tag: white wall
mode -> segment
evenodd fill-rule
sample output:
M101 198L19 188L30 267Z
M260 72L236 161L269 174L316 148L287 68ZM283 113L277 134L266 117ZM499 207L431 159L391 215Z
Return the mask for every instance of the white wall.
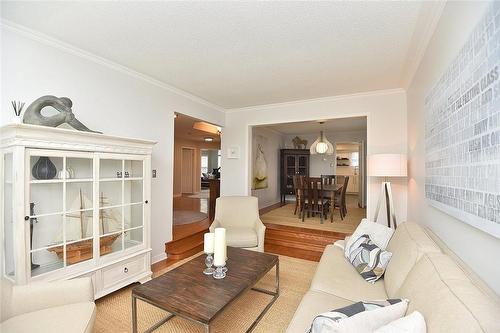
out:
M250 193L250 169L251 125L261 125L348 117L367 116L367 132L368 154L379 153L407 153L406 94L402 89L391 90L312 100L294 102L231 110L226 117L226 126L222 139L222 147L223 167L221 187L221 195L245 195ZM399 220L406 220L406 180L393 181L394 199ZM373 216L380 189L381 179L369 179L368 204L368 216ZM236 145L240 150L240 159L227 159L227 148ZM378 222L386 223L385 217L381 214ZM237 179L242 181L233 181Z
M283 136L275 131L261 127L253 127L252 134L254 139L259 135L266 139L264 149L267 168L268 187L264 189L251 190L251 194L259 198L259 208L267 207L277 203L280 201L280 149L283 148ZM254 140L253 145L251 164L253 169L256 156L257 147Z
M432 39L407 93L408 105L408 137L409 169L408 218L429 227L469 266L500 295L500 267L497 263L500 250L500 240L493 237L430 206L425 199L424 191L425 163L424 138L424 100L426 95L455 57L472 31L476 23L482 17L488 2L448 2L445 7Z
M9 122L11 115L10 100L21 100L28 104L38 97L49 94L57 96L66 96L72 99L74 112L79 119L90 128L110 134L156 140L158 143L153 150L152 167L157 170L158 178L152 180L152 238L153 260L161 259L164 254L164 243L171 240L172 218L173 141L174 123L173 113L178 112L224 126L224 113L197 99L175 91L153 80L79 50L67 46L39 35L24 32L2 25L1 94L2 92L0 125Z

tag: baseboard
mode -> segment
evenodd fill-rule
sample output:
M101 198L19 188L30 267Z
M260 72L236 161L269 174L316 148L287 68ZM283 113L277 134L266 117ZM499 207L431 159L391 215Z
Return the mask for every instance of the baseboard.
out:
M167 257L166 253L161 253L151 257L151 263L154 264L161 261L166 259Z
M281 203L279 202L278 202L271 205L264 207L260 209L259 210L259 214L262 215L268 212L278 208L281 207Z

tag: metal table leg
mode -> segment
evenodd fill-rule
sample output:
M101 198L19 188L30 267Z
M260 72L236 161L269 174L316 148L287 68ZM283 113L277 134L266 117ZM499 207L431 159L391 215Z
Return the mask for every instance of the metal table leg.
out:
M252 288L252 290L263 293L273 296L273 297L256 319L251 325L249 329L245 332L248 333L253 331L253 330L262 318L277 299L279 295L279 287L280 283L279 278L279 260L278 260L275 266L276 269L275 274L275 291L271 291L259 288Z
M135 295L132 294L132 331L133 333L137 333L137 300L135 296Z

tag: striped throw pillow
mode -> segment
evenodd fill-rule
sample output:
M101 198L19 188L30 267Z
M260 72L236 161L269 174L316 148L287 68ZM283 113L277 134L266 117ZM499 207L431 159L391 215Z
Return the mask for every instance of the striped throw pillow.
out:
M392 256L391 252L383 250L373 243L369 235L362 235L352 243L348 259L362 277L368 282L373 283L382 277L389 262Z

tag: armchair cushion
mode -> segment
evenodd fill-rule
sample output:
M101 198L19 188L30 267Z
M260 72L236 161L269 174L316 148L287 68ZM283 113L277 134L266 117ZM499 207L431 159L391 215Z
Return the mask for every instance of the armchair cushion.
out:
M227 245L230 246L247 248L248 247L256 247L258 244L258 239L256 231L254 228L238 227L231 227L226 229L226 235Z
M11 315L16 316L21 314L64 305L87 302L91 303L95 300L91 278L77 278L79 279L66 280L54 282L41 282L24 285L14 286L12 291L11 308L12 312Z
M3 333L30 333L34 332L41 333L60 333L75 332L92 333L96 314L96 308L94 302L82 302L54 307L27 313L13 317L0 324L0 331Z

